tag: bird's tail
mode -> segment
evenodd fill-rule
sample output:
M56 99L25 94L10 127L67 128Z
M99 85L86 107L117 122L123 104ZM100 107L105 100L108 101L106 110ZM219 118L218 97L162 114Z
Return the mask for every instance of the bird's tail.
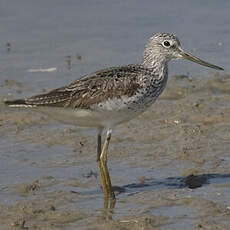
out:
M30 105L28 105L24 99L19 99L17 100L7 101L3 102L6 103L4 104L10 107L33 107Z

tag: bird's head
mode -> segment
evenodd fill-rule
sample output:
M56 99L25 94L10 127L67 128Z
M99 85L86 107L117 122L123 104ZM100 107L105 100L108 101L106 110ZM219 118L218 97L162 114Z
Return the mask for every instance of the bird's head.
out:
M187 52L184 51L181 47L181 45L179 39L175 36L171 34L165 33L158 33L156 34L150 38L146 46L144 54L144 63L147 62L152 63L153 67L156 63L165 62L167 62L173 59L186 59L199 64L205 66L219 70L224 70L221 67L211 64L196 57Z

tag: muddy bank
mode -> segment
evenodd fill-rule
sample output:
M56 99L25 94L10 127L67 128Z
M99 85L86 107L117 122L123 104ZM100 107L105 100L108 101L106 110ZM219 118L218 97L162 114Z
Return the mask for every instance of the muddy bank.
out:
M113 185L116 186L117 202L114 210L110 210L109 217L105 215L103 208L103 194L100 187L100 181L96 161L96 143L95 132L57 123L44 115L24 110L11 110L3 106L2 101L9 96L1 95L0 116L0 132L1 136L0 145L1 158L0 191L0 223L1 229L100 229L139 229L210 230L214 229L228 230L230 225L230 159L229 155L230 143L230 75L213 75L202 78L183 76L171 76L165 91L157 102L146 112L139 117L117 128L113 134L109 154L109 166ZM20 97L20 93L25 93L23 87L18 83L14 89L10 83L1 86L5 91L11 90Z

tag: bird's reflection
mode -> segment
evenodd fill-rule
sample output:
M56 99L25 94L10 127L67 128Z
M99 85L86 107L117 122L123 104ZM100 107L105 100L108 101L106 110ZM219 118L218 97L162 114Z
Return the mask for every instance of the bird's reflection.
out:
M112 199L104 198L104 206L102 210L102 219L105 220L112 220L113 214L114 214L114 210L116 205L116 199Z

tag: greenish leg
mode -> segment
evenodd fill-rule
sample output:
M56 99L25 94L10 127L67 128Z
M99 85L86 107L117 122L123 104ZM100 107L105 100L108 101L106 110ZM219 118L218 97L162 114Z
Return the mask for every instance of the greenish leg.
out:
M100 160L101 150L101 133L99 130L97 137L97 162L101 161Z
M107 187L106 178L106 176L104 170L104 166L103 168L102 163L100 159L101 153L101 145L102 129L98 129L97 142L97 159L98 167L100 172L100 176L102 184L102 189L104 193L105 200L104 205L107 210L108 206L108 201L109 195Z
M103 172L103 174L105 178L105 183L104 183L106 186L106 191L103 190L105 194L105 199L107 197L109 197L106 195L107 193L112 200L116 200L115 195L112 189L112 185L110 177L109 172L107 165L107 157L108 147L110 142L111 136L111 130L108 130L107 133L106 137L102 150L100 157L100 161Z

